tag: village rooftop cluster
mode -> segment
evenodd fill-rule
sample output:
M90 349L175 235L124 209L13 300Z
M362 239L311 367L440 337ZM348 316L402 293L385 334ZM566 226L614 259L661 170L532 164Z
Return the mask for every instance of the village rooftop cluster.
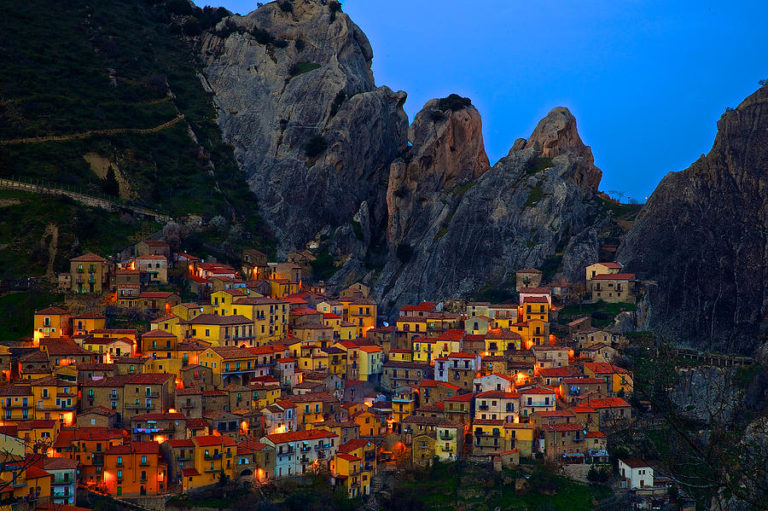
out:
M120 498L190 492L230 479L260 483L314 472L327 475L332 485L344 487L351 498L369 494L378 471L466 459L509 467L536 456L560 463L587 463L608 461L606 433L632 420L633 374L613 363L627 339L613 331L592 328L589 316L571 322L564 333L556 335L551 322L566 301L572 285L561 281L542 286L542 271L530 268L515 273L519 304L497 304L448 300L404 305L389 326L365 285L357 283L330 297L322 286L307 283L313 257L308 251L290 254L288 262L272 263L257 249L243 252L239 267L204 260L187 253L173 254L164 241L142 241L134 247L134 255L116 263L91 252L71 260L70 272L59 276L59 285L68 292L67 305L34 311L34 330L28 339L0 348L2 372L0 434L6 459L1 473L3 501L74 504L78 485ZM587 266L582 287L594 301L631 302L635 300L635 279L614 262ZM181 291L169 290L169 273L180 274L197 301L182 301ZM653 477L633 477L638 462L629 460L628 484L653 487ZM128 317L148 319L130 328L114 325Z

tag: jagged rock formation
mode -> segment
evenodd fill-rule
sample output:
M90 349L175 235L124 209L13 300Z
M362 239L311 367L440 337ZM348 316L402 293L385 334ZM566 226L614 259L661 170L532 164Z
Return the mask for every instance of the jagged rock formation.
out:
M265 4L246 16L229 17L219 23L214 31L205 33L201 40L201 51L205 62L204 75L220 109L219 124L227 140L234 145L239 164L246 171L250 186L257 196L263 216L275 231L281 253L301 246L325 226L338 226L350 220L363 201L382 205L389 163L406 148L408 120L402 108L406 94L375 85L370 68L373 55L369 42L360 29L344 14L317 0ZM374 223L382 221L383 208L373 209Z
M589 230L600 220L594 200L595 175L599 181L600 171L594 167L590 152L581 142L575 130L575 120L565 108L554 109L540 124L530 142L519 140L507 156L487 171L478 113L468 105L459 109L436 112L440 102L430 101L417 116L412 131L413 146L403 159L396 160L392 165L387 196L390 218L387 235L391 254L375 282L374 293L384 306L391 308L407 302L451 296L467 296L487 285L497 285L514 279L514 271L524 267L541 265L546 258L567 251L571 262L581 257L566 250L570 238L578 236L573 252L582 251L584 245L595 244L585 253L592 254L597 252L597 235ZM549 156L541 156L544 145Z
M768 88L764 86L735 109L724 114L718 122L718 133L711 151L684 171L668 174L655 190L619 249L618 260L625 263L627 270L657 284L649 287L650 325L668 339L705 349L751 353L760 341L758 336L768 308L766 289L768 281Z
M409 138L414 145L404 159L398 159L391 165L386 197L388 213L387 240L395 247L413 231L420 233L427 229L430 218L439 215L440 204L429 200L434 194L457 189L478 178L489 168L489 162L483 144L480 115L467 99L451 96L455 100L451 106L448 100L430 100L418 114L409 129Z
M482 287L504 285L522 267L539 265L551 258L567 278L580 279L584 265L596 258L604 215L594 201L601 174L578 134L575 120L566 108L555 108L537 127L529 140L518 139L508 156L491 168L484 150L480 116L468 99L454 95L428 102L409 128L402 107L406 94L376 87L370 69L372 51L365 36L346 16L315 0L267 4L244 17L227 17L201 39L205 79L220 109L219 123L259 200L259 209L277 235L281 253L315 239L344 264L329 285L346 285L360 279L372 284L384 311L408 301L470 295Z
M595 166L591 148L583 143L578 133L575 117L566 108L558 107L551 111L545 119L537 125L530 138L522 143L521 148L532 147L540 152L541 157L552 158L562 154L570 154L580 157L579 161L572 170L571 181L586 191L596 191L603 173Z

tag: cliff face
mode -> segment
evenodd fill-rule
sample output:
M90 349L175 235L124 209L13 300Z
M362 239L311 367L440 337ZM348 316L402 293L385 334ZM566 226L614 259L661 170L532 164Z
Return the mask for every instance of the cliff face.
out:
M765 292L768 281L768 119L768 87L762 87L734 110L725 113L718 122L718 133L711 151L685 170L667 175L654 192L620 247L618 257L628 270L658 284L650 287L650 326L668 338L701 348L725 351L752 352L760 341L758 335L768 308L768 299Z
M461 103L453 106L456 110L444 104L445 100L432 100L418 113L409 129L409 138L413 144L406 156L397 160L391 164L386 198L388 215L387 240L395 246L410 236L423 233L433 219L439 215L444 205L434 201L436 195L457 190L464 186L468 186L489 168L489 162L485 152L482 136L480 115L467 99L451 96Z
M595 197L601 174L578 134L575 120L567 109L555 108L536 128L529 140L518 139L508 156L491 168L483 146L481 117L468 99L454 95L428 102L409 127L402 107L406 94L376 87L370 70L372 51L365 36L345 15L316 0L270 3L243 17L228 17L201 38L205 78L219 107L219 124L258 198L260 212L274 230L282 253L316 239L343 265L330 282L331 289L361 280L371 284L385 311L409 301L471 295L480 288L512 282L515 270L549 261L567 277L580 280L584 265L596 258L603 217Z
M406 94L376 87L370 70L372 50L363 32L344 14L313 0L298 2L282 2L289 8L284 9L277 3L266 4L244 17L234 16L221 21L214 31L205 33L201 41L201 50L205 63L204 74L219 107L219 124L227 140L233 144L239 164L246 171L250 187L257 195L263 216L275 231L281 252L300 247L326 225L336 226L350 220L363 201L383 203L389 164L406 146L408 121L402 108Z
M539 125L530 141L518 140L508 156L489 169L482 144L479 115L470 105L456 110L439 110L440 101L430 101L416 117L411 133L413 145L405 157L392 163L387 194L389 214L388 239L390 256L375 283L374 294L385 306L394 307L408 302L452 296L468 296L484 286L501 284L514 280L514 272L524 267L541 265L545 259L559 252L561 257L568 257L574 267L580 266L573 261L597 252L596 224L599 216L593 199L600 172L594 167L590 150L580 142L573 117L565 108L554 109Z

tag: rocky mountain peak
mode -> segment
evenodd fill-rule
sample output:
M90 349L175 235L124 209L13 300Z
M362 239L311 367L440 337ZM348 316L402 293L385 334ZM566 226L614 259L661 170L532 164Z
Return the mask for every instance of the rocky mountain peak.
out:
M426 218L425 212L434 206L432 199L436 193L453 189L477 179L490 167L483 143L481 116L468 99L452 95L446 98L430 100L417 115L409 129L409 139L412 145L406 155L391 164L387 191L388 225L387 238L392 243L398 243L409 231L422 229L420 222Z
M203 74L219 108L219 124L226 140L234 146L238 163L246 173L250 187L259 199L259 210L276 235L280 254L299 248L324 228L332 228L349 222L365 200L371 204L374 216L386 210L374 206L383 203L389 165L407 146L407 117L402 107L407 95L376 85L370 68L373 54L366 36L340 9L338 3L315 0L283 1L263 5L246 16L231 16L224 19L211 31L202 35L200 43L204 64ZM384 222L377 216L374 222Z
M568 178L583 190L597 191L602 175L602 171L594 165L594 159L590 147L584 144L579 135L575 118L566 107L556 107L549 112L547 116L540 121L528 140L523 143L518 139L512 149L522 149L532 147L544 158L554 158L561 155L570 155L579 159L579 164L575 166L573 174Z
M416 116L409 130L409 139L421 157L428 156L422 167L430 167L440 173L439 179L443 188L448 188L470 179L476 179L489 168L489 161L484 148L481 117L479 113L467 98L459 98L467 102L458 106L449 99L453 97L430 100Z

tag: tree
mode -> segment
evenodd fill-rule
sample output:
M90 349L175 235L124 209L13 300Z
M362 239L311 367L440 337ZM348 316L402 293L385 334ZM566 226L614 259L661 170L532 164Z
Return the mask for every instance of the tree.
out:
M102 190L106 195L118 197L120 190L119 184L116 177L116 173L112 165L110 165L107 172L106 176L102 183Z

